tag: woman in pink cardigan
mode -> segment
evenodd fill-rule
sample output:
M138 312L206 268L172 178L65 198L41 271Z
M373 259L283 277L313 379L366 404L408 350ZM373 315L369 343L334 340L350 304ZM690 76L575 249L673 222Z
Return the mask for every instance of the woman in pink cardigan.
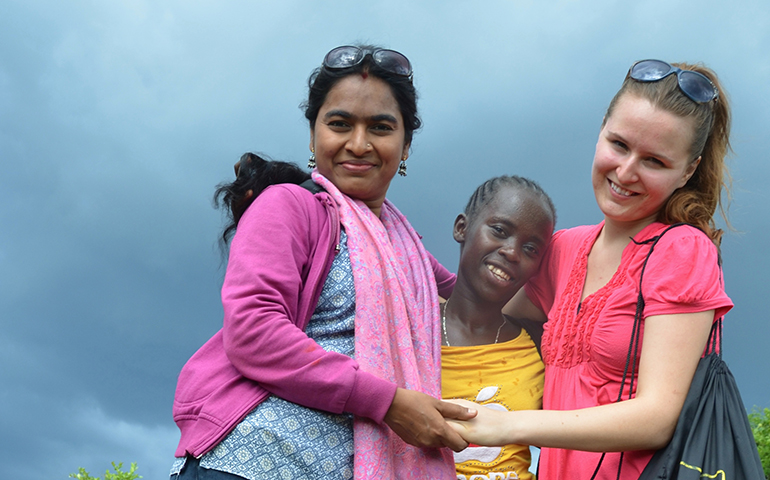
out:
M368 46L343 46L330 51L309 79L309 97L303 108L309 122L312 177L291 164L265 161L252 153L243 156L235 183L220 187L216 195L233 215L222 239L232 239L222 294L225 325L185 365L179 377L173 414L182 434L170 478L244 479L307 478L355 479L455 478L452 452L468 445L443 419L471 417L466 408L440 402L440 332L438 295L449 296L455 277L434 260L404 216L384 197L397 171L404 176L413 132L420 126L410 62L399 52Z

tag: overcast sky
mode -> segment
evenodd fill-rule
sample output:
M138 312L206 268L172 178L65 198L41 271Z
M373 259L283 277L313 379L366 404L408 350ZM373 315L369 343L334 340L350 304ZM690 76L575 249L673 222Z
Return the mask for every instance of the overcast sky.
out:
M4 478L19 480L62 480L82 466L101 476L111 461L136 462L145 480L167 478L179 433L170 414L177 374L188 357L221 326L220 289L224 265L216 244L223 221L210 202L216 184L233 179L232 164L247 150L305 164L309 154L307 125L298 106L305 96L307 76L330 48L363 40L403 51L414 65L424 127L414 138L408 177L394 179L389 195L423 236L427 247L448 267L455 271L459 249L451 237L452 221L476 186L491 176L516 173L538 180L556 201L560 228L601 221L590 184L590 167L602 115L630 65L643 57L704 62L719 72L733 104L733 201L728 212L736 231L725 236L723 252L727 290L736 305L725 321L724 354L739 384L746 406L770 407L770 316L763 300L770 284L770 203L766 185L770 168L770 4L767 0L707 1L453 1L327 2L0 0L0 386L0 462Z

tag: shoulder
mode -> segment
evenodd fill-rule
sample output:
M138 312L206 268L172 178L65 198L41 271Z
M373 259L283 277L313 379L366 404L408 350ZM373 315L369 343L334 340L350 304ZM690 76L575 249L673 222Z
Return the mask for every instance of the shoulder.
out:
M586 242L589 238L595 238L602 225L585 225L559 230L553 234L549 247L549 256L553 257L556 256L569 255L573 250L577 249Z
M651 238L658 237L651 254L648 246L641 245L635 259L635 269L644 268L643 285L646 302L645 315L653 315L679 313L690 313L715 309L717 316L721 316L732 306L732 302L725 293L718 250L709 237L697 228L687 225L677 226L669 229L667 225L657 224Z
M688 225L677 225L673 226L661 224L654 224L652 231L648 233L649 237L647 241L657 238L654 242L653 254L650 258L650 262L656 256L659 264L661 259L682 261L691 260L695 263L700 264L712 260L714 265L718 265L718 248L704 232L695 227ZM646 248L642 248L642 252L650 251Z
M311 205L316 202L315 195L305 188L299 185L287 183L272 185L265 189L253 202L270 205L275 204L291 203Z
M308 245L324 235L330 227L330 219L334 218L332 211L333 203L325 192L314 195L306 189L294 184L276 184L265 189L245 211L238 224L231 246L231 253L241 248L252 249L257 248L257 243L284 243L289 247L297 242Z
M314 194L302 186L294 184L276 184L265 189L246 210L241 221L247 221L252 220L256 217L269 217L276 216L282 218L286 221L296 218L324 214L326 210L323 199L329 195L325 192Z
M568 244L585 240L588 237L597 235L601 228L601 224L596 225L583 225L557 231L552 238L552 241L560 244Z

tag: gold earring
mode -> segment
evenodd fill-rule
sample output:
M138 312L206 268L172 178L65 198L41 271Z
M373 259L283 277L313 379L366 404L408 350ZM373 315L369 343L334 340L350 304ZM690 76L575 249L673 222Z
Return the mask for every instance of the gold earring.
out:
M408 156L404 155L401 160L398 171L398 174L405 177L407 174L407 170L406 161L407 157Z

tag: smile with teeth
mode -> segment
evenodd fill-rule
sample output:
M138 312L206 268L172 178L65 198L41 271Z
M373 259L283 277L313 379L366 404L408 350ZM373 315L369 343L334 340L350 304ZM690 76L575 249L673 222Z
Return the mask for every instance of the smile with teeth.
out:
M610 180L608 180L610 185L610 188L616 193L623 196L629 197L635 195L636 195L636 193L622 188L618 185Z
M502 280L506 281L510 281L510 276L499 268L492 265L487 265L487 268L496 276Z

